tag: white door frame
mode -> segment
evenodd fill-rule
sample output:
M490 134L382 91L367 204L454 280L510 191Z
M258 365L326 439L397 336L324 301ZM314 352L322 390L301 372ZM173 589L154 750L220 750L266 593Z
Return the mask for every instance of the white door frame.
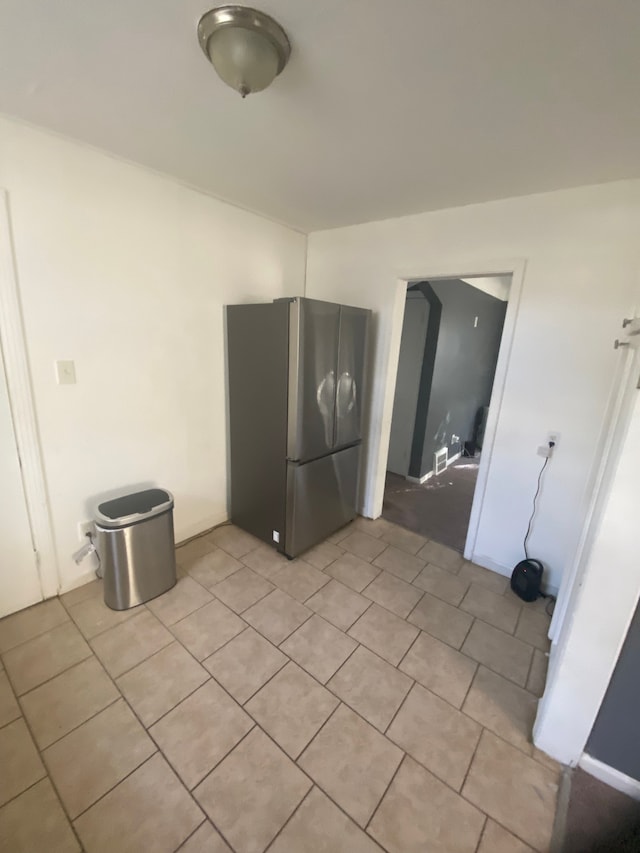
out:
M365 497L366 514L374 518L381 516L394 399L407 287L409 282L505 275L511 275L511 284L495 373L477 481L472 506L464 552L464 558L473 559L482 512L506 381L510 360L527 260L518 258L501 260L481 261L459 265L454 262L447 266L416 274L403 274L396 282L392 311L392 327L390 349L387 365L387 376L377 468L373 478L374 493L368 501Z
M20 462L21 473L32 537L43 598L55 596L59 590L59 577L35 409L34 405L13 247L8 193L0 187L0 339L4 361L9 399Z
M594 492L573 565L562 581L557 617L552 624L553 641L545 692L539 704L533 732L535 744L561 762L574 765L580 761L614 671L640 596L640 580L635 543L635 528L630 527L629 514L638 504L640 468L637 461L637 444L640 439L640 392L637 388L640 354L636 348L623 349L606 418L600 452L601 461L593 479Z

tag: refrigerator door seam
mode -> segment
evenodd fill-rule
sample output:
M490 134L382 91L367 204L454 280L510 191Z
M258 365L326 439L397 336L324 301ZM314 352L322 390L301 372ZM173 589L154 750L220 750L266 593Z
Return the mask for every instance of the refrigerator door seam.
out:
M338 345L336 355L335 373L336 379L334 391L334 411L333 424L332 451L336 450L338 438L338 392L340 377L339 371L340 363L340 357L342 341L342 330L343 310L340 306L338 324Z
M289 339L288 394L287 441L287 457L295 458L299 456L299 380L300 358L300 300L295 300L289 304Z

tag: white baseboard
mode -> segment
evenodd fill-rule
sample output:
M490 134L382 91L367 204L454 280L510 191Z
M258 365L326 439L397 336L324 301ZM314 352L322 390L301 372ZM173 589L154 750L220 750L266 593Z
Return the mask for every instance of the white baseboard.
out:
M586 772L617 790L626 794L636 800L640 800L640 781L637 780L594 758L584 752L577 764Z
M488 556L478 554L474 554L468 559L475 564L493 571L506 577L511 577L515 564L508 567L497 562ZM558 587L544 584L543 589L546 595L557 597L558 591Z
M510 577L513 571L514 566L507 567L497 562L488 556L477 554L473 554L470 559L475 564L507 577Z
M415 484L422 484L435 475L433 471L430 471L423 476L418 478L407 475L405 478L406 480Z
M434 476L434 471L432 470L419 478L408 476L408 475L404 478L408 481L417 484L422 484L432 477ZM447 468L452 464L458 460L462 456L462 452L458 452L458 453L448 458L447 463Z
M192 525L182 529L180 533L180 539L176 543L176 547L180 546L193 538L202 534L222 523L228 521L228 515L224 514L216 517L211 517L203 521L196 525ZM61 584L58 594L63 594L86 584L96 579L95 568L91 568L70 580ZM94 560L91 556L89 559Z
M177 547L196 537L229 520L228 514L224 513L217 516L212 516L197 523L181 528L180 532L176 536L176 547Z
M71 580L62 584L59 591L59 595L61 595L86 584L92 581L96 580L95 568L91 568L80 575L76 576Z

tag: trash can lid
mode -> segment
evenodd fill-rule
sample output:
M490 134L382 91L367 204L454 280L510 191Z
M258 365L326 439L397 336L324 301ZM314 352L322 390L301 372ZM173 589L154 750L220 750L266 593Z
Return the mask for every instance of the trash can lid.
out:
M162 489L149 489L99 503L95 511L95 521L101 526L111 528L120 528L161 514L171 509L174 505L173 496L169 491Z

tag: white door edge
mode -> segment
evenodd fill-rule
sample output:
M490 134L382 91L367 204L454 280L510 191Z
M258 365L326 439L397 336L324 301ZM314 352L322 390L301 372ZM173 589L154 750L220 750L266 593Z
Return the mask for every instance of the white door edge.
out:
M21 465L23 485L34 546L37 553L37 563L43 599L55 596L59 590L59 576L51 524L50 511L42 461L35 408L33 399L30 375L11 234L9 199L6 190L0 188L0 335L2 343L7 385L16 439Z

